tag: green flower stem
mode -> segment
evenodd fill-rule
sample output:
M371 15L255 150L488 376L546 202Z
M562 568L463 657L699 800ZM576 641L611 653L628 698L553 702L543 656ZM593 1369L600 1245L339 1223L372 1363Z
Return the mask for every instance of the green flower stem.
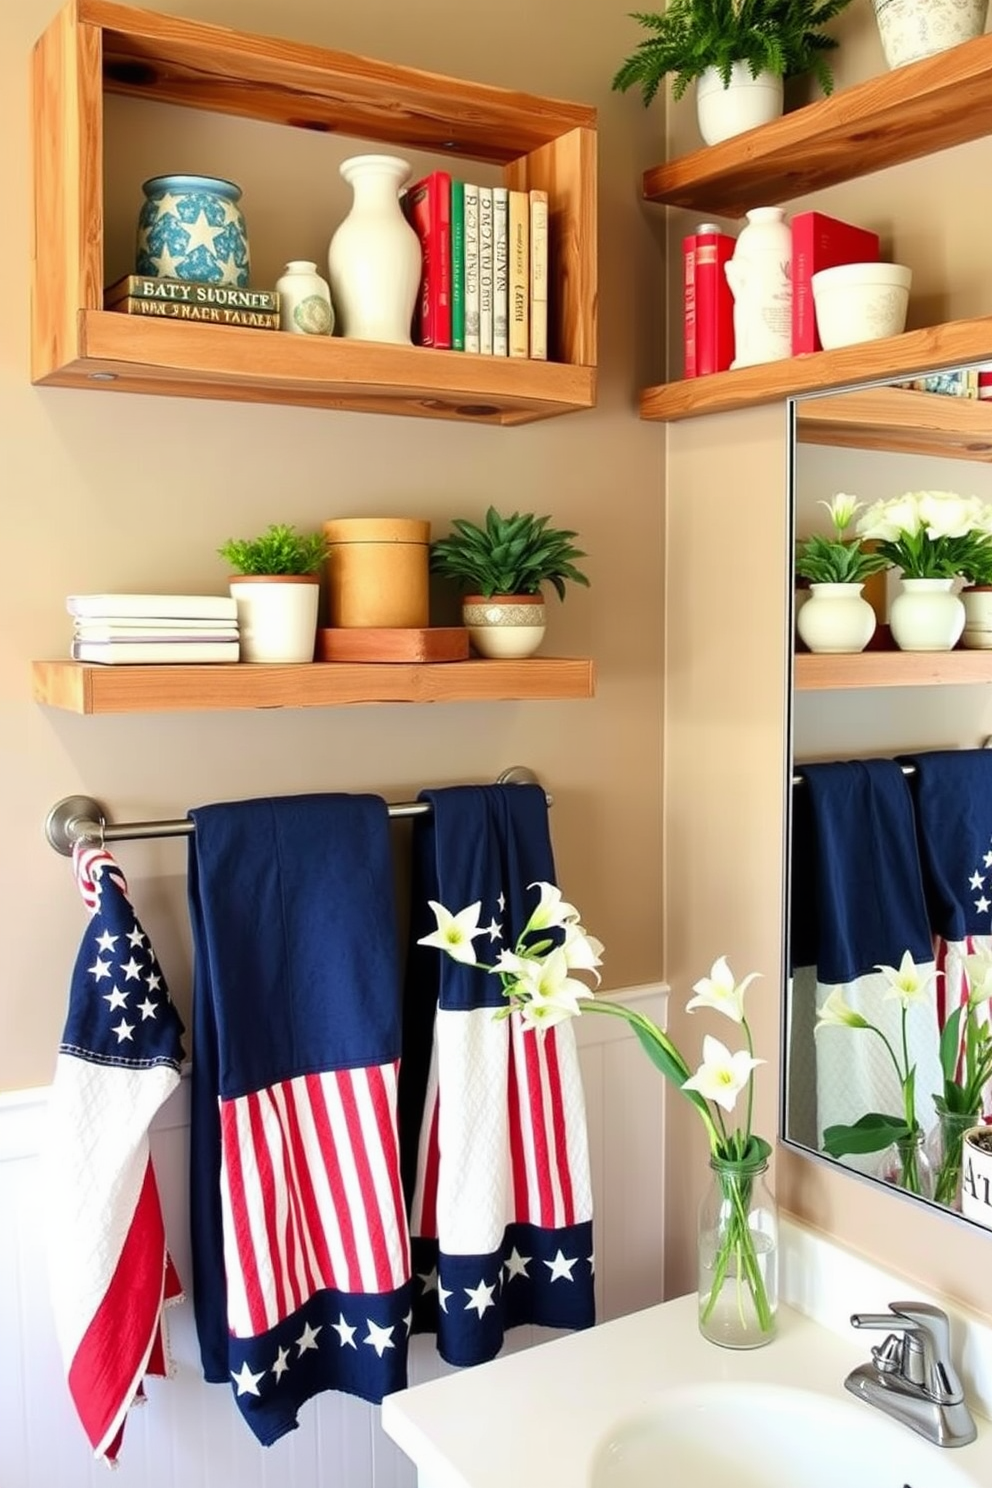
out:
M730 1209L726 1231L716 1254L712 1281L707 1301L701 1312L701 1322L708 1322L717 1303L732 1260L736 1262L738 1316L742 1326L746 1328L744 1284L750 1293L761 1333L771 1332L773 1319L749 1221L751 1192L756 1170L739 1165L730 1166L718 1161L715 1169L723 1197Z
M620 1017L634 1029L656 1064L669 1079L680 1087L692 1073L680 1053L663 1032L649 1019L635 1010L619 1004L596 1000L591 996L583 1001L583 1013L590 1012ZM683 1090L682 1094L694 1105L705 1125L712 1153L719 1154L721 1143L727 1140L725 1130L718 1129L706 1102L695 1090Z

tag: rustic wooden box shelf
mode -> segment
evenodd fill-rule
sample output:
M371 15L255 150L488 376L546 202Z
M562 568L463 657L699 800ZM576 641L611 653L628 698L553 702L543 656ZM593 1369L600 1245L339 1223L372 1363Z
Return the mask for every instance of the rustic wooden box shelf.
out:
M80 714L168 712L265 708L293 708L382 703L484 702L506 700L584 700L594 696L594 665L588 658L536 658L519 661L474 660L431 664L317 663L302 665L175 665L101 666L61 660L36 661L32 664L34 700Z
M797 691L919 686L992 684L992 652L979 650L956 650L949 652L915 653L878 649L854 655L796 654L794 661L794 684Z
M596 111L589 107L472 83L337 52L117 5L107 0L71 0L40 38L34 53L34 259L32 314L32 376L35 383L518 424L591 407L596 399ZM104 266L103 218L104 98L108 92L439 153L447 157L500 164L505 184L517 189L540 187L548 190L552 257L549 288L554 360L547 363L185 323L161 323L103 310Z

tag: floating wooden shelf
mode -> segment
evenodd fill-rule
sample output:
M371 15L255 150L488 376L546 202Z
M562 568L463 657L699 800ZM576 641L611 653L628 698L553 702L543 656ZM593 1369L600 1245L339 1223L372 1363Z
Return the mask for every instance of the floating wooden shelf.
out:
M669 422L781 401L791 396L846 387L867 382L908 378L924 373L992 359L992 315L910 331L894 337L647 388L641 393L640 410L642 419Z
M34 53L34 273L32 303L32 379L38 384L310 406L513 425L588 408L596 403L597 208L596 109L477 84L342 53L96 0L72 0L50 23ZM104 98L107 92L343 135L501 165L504 183L514 189L545 188L549 194L550 235L549 316L555 338L550 363L197 324L154 324L102 309L105 278L103 202Z
M992 35L984 35L924 60L881 74L732 139L644 172L644 198L709 214L739 217L756 204L778 203L979 138L992 131Z
M794 684L796 691L806 691L894 687L992 684L992 651L972 650L957 650L949 652L913 653L894 650L875 650L853 655L835 655L796 653L794 660Z
M34 700L79 714L166 712L266 708L301 708L378 703L425 703L475 701L588 699L594 695L594 663L587 658L535 658L519 661L470 660L463 662L424 664L319 663L303 665L163 665L99 666L55 659L32 662Z
M796 405L796 432L800 443L936 456L989 463L992 459L992 403L988 401L882 386L832 394L823 398L801 398Z

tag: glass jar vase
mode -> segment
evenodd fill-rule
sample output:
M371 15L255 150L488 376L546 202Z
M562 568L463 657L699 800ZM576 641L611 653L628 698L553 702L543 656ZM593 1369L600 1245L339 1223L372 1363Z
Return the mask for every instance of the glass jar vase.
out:
M700 1205L698 1221L698 1280L700 1333L709 1340L727 1348L748 1349L763 1346L775 1336L778 1295L778 1220L776 1203L767 1183L767 1158L739 1163L711 1155L709 1183Z
M923 1131L919 1128L913 1135L897 1140L882 1152L878 1167L878 1176L885 1182L928 1200L934 1198L934 1170L927 1148Z
M933 1199L956 1212L961 1213L962 1141L964 1133L981 1122L981 1115L972 1113L942 1112L926 1139L926 1150L933 1172Z

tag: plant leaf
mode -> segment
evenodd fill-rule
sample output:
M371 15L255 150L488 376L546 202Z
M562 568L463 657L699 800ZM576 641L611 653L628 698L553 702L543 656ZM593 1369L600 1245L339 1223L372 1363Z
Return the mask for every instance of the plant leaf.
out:
M853 1126L833 1125L825 1129L823 1139L824 1150L831 1156L836 1158L844 1155L865 1154L883 1150L894 1142L910 1136L911 1132L904 1119L890 1116L880 1113L869 1113L858 1120Z

